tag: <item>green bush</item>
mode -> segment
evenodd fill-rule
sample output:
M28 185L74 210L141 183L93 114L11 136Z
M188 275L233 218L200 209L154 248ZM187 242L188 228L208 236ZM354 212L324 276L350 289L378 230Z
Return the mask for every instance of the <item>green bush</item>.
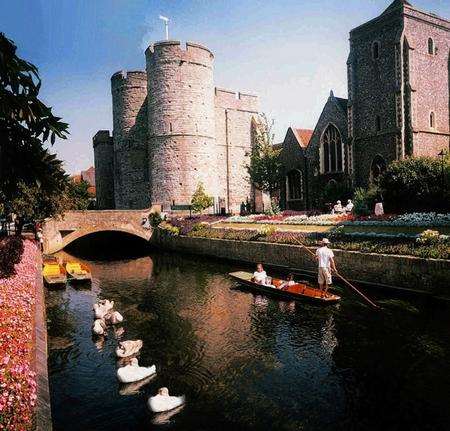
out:
M158 227L163 220L163 219L160 213L158 212L153 212L155 213L150 213L148 217L149 223L152 228L154 228Z
M417 158L409 158L391 163L381 177L380 182L385 202L385 209L390 212L442 211L445 212L450 211L450 162L448 157L443 161L439 159L426 157L421 157Z
M192 197L191 201L192 209L194 213L202 213L206 209L212 206L214 202L213 197L207 195L205 191L202 183L199 182L197 188Z
M354 214L358 216L366 216L372 214L374 207L375 203L380 192L379 188L375 185L371 185L368 189L360 188L356 188L353 199L354 208L353 209Z

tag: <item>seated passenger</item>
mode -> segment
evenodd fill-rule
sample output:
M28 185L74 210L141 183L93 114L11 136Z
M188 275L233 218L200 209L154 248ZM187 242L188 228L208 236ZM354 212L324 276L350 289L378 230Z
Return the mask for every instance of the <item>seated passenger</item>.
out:
M334 206L332 212L332 214L339 214L343 212L343 208L340 200L338 200L336 204Z
M256 270L253 275L252 280L253 281L258 284L266 285L267 279L267 274L265 270L264 272L263 266L260 262L257 266Z
M351 200L349 199L347 204L345 208L345 212L350 213L354 210L353 209L354 206Z
M292 273L288 275L286 281L280 284L278 288L282 290L286 289L287 288L296 284L295 280L294 282L294 277Z

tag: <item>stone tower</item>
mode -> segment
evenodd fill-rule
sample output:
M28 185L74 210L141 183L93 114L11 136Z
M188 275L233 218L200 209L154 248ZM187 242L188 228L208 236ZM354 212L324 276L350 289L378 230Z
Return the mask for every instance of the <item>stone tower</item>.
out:
M418 10L405 0L395 0L380 16L350 31L350 53L348 61L348 131L351 147L349 157L354 168L355 184L365 185L385 168L390 161L410 156L436 156L440 150L449 148L449 75L450 22L433 14Z
M113 140L108 131L106 130L99 130L93 138L94 155L95 165L95 181L97 201L97 207L101 209L114 209L115 204L114 193L114 155Z
M113 130L115 174L114 179L115 205L116 209L137 209L149 207L148 174L147 121L147 76L145 71L122 71L114 74L111 78L111 83L113 114Z
M151 203L161 203L166 208L172 204L184 204L189 202L199 182L203 183L208 194L216 198L218 194L217 183L217 154L216 147L213 72L213 55L210 50L200 45L187 42L185 48L177 41L165 41L153 44L146 51L146 57L149 99L148 110L150 189Z

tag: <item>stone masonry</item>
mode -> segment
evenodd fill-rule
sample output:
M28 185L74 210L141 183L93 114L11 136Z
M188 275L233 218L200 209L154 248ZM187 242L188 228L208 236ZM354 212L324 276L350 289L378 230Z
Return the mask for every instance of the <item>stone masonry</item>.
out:
M94 148L98 203L99 208L138 209L159 203L166 212L174 204L188 204L198 184L202 182L208 194L215 198L214 211L238 212L241 202L251 198L254 193L247 178L245 166L252 145L251 136L252 119L258 117L258 97L215 88L213 77L213 53L205 47L188 41L184 47L179 41L163 41L151 45L146 51L146 71L116 72L111 79L113 102L113 148L98 144L98 132L94 139ZM113 158L113 168L111 177L107 168ZM114 195L113 203L105 194Z

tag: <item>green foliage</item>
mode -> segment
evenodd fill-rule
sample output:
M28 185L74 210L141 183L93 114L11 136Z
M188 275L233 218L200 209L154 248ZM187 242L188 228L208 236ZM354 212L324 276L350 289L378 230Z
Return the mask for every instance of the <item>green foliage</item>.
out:
M158 212L153 212L155 213L150 213L148 217L149 223L152 228L157 228L163 220L163 219L160 213Z
M191 201L192 209L194 213L202 213L206 209L212 206L214 202L213 197L207 195L204 189L203 183L200 182L197 187L197 188L192 197Z
M281 149L275 149L273 145L274 137L272 132L273 122L269 124L266 116L262 114L262 118L259 122L254 121L252 130L253 132L253 145L250 157L250 163L245 166L249 175L251 181L258 189L269 193L271 197L278 188L282 174L282 164L280 160Z
M89 188L89 183L84 180L79 181L81 182L76 183L73 181L68 181L67 187L68 207L70 207L66 209L80 210L84 210L88 209L90 203L92 198L88 190Z
M366 216L372 214L377 198L380 194L380 189L375 185L371 185L368 189L360 188L356 188L353 198L353 205L354 203L353 213L358 216Z
M381 176L380 183L385 201L385 208L390 212L441 211L450 211L450 160L448 155L443 161L439 159L426 157L412 158L392 162Z
M6 214L11 212L13 206L22 210L26 214L36 213L36 206L44 207L43 203L36 205L35 200L42 197L46 202L51 204L47 211L39 210L38 212L50 215L53 209L59 206L53 204L51 196L61 194L67 185L67 177L62 167L62 163L42 145L47 142L54 143L57 137L63 139L67 137L68 124L62 122L60 118L53 115L52 110L39 100L38 96L41 84L37 68L30 63L20 58L16 54L17 49L13 42L6 38L4 34L0 32L0 192L4 198ZM32 202L28 204L25 201L26 197L32 198Z
M158 226L159 229L169 235L176 236L180 235L180 231L179 227L174 226L169 223L165 221L162 221Z

